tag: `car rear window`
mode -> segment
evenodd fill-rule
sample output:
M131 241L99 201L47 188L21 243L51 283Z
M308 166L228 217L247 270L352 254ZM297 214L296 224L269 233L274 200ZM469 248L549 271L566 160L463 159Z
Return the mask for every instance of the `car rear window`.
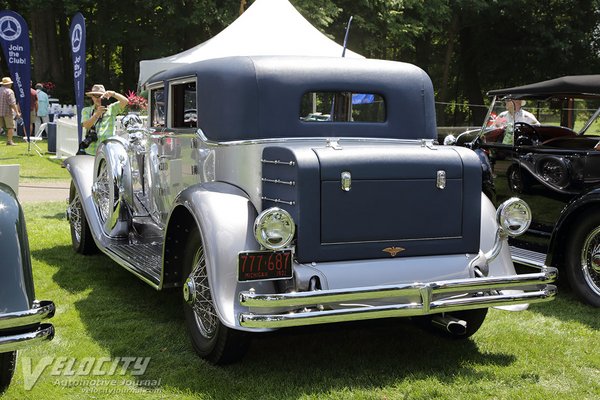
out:
M384 99L381 95L369 93L359 93L347 91L349 92L308 92L303 95L300 110L300 120L307 122L358 122L381 123L385 122L386 118L386 108Z

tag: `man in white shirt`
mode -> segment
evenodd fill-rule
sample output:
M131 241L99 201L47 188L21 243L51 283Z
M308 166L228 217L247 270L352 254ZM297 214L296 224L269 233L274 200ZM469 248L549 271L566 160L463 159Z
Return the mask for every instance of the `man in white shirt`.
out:
M526 104L524 100L514 99L507 98L509 99L505 99L507 110L499 114L494 121L494 125L497 127L505 127L505 134L502 143L505 144L513 144L513 131L514 123L521 122L531 125L539 126L541 124L532 113L522 109L522 105Z

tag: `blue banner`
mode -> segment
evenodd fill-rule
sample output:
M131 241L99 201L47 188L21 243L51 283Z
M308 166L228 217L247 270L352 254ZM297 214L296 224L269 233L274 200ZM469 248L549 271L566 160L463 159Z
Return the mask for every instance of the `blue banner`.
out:
M81 115L84 104L85 82L86 58L86 36L85 19L81 13L76 13L72 20L70 28L70 35L74 76L74 87L77 110L78 132L78 142L80 143L82 139L82 132Z
M352 104L369 104L374 103L375 99L375 98L374 94L359 94L357 93L352 95Z
M17 101L19 105L24 122L24 127L28 139L30 135L31 79L31 64L29 34L28 26L22 16L15 12L8 10L0 11L0 40L10 73Z

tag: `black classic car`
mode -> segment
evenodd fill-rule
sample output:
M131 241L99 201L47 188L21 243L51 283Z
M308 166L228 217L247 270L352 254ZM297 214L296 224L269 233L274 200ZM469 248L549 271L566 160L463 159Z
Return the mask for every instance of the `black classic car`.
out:
M50 324L41 322L54 316L55 306L51 301L36 301L35 296L28 240L23 213L14 191L7 185L0 183L0 252L2 259L0 266L0 394L6 389L11 381L16 365L17 350L43 341L50 340L54 337L54 327Z
M510 240L513 260L532 267L555 266L563 270L573 290L584 302L600 308L600 74L564 77L522 86L490 91L492 102L482 129L463 133L456 138L446 138L446 143L467 144L485 158L493 180L495 202L499 203L516 195L526 200L533 212L532 223L524 235ZM516 101L522 112L514 118L504 111L506 107L513 107ZM522 109L528 110L534 118L527 118Z
M74 250L87 255L97 248L155 289L179 288L185 300L184 311L193 346L199 355L214 363L233 362L245 354L251 335L285 327L393 317L411 317L454 338L467 338L480 328L489 307L524 308L524 304L551 300L555 294L556 269L550 268L530 274L516 275L508 249L507 236L522 234L531 218L526 202L512 197L496 209L482 193L480 163L474 152L464 148L436 145L433 87L427 74L414 65L381 60L284 56L280 57L233 57L202 61L157 74L148 84L150 101L149 130L133 117L125 117L121 133L102 142L95 157L80 154L65 161L73 179L68 210ZM185 117L194 109L195 119Z

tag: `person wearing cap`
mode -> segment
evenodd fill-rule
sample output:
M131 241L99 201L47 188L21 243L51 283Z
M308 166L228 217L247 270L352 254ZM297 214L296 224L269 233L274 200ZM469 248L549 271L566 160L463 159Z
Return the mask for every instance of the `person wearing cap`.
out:
M525 100L506 98L505 103L507 110L500 113L493 122L496 127L502 127L506 128L505 134L502 143L505 144L513 144L513 133L512 128L514 123L521 122L531 125L539 126L541 124L532 113L521 108L525 105Z
M82 125L86 132L95 126L97 136L97 140L91 143L86 150L86 154L95 155L98 144L110 136L114 135L116 118L118 113L125 108L128 103L127 98L123 95L114 91L109 90L105 90L104 86L96 83L86 95L92 99L94 105L82 108ZM107 106L102 106L102 99L109 99L114 98L118 102L114 102Z
M15 145L12 139L13 139L15 125L14 121L15 115L17 119L21 118L21 113L15 97L14 91L10 87L13 83L10 77L3 77L0 86L0 128L6 129L7 133L7 145Z

